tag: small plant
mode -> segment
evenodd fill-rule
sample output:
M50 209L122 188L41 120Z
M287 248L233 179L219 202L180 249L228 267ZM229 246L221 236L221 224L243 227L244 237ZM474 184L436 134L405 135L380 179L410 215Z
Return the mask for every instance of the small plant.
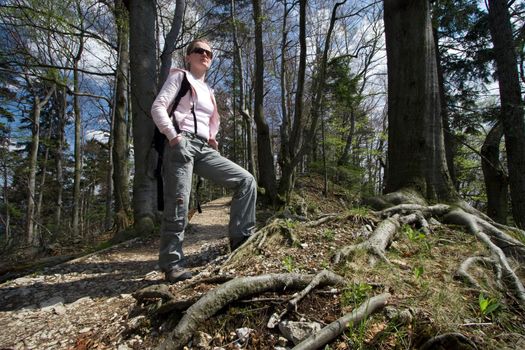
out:
M292 256L287 256L283 259L282 263L286 271L291 272L293 271L295 267L294 266L294 261Z
M331 229L327 229L323 231L322 236L322 237L328 241L333 241L335 237L335 231Z
M415 229L414 229L409 225L405 224L404 226L403 224L403 230L406 234L409 240L413 242L415 242L425 238L426 236L425 234Z
M416 279L418 279L422 276L424 272L424 268L422 266L418 266L413 269L413 273Z
M372 290L372 286L366 283L357 283L359 284L354 284L350 286L344 290L341 296L341 303L343 306L354 305L358 305L362 303L368 296L370 291Z
M478 298L480 313L485 317L491 317L493 316L495 311L499 309L501 305L498 300L494 299L496 298L485 297L483 293L480 293Z
M297 225L297 222L290 219L286 219L285 222L285 224L286 228L290 229L294 229Z

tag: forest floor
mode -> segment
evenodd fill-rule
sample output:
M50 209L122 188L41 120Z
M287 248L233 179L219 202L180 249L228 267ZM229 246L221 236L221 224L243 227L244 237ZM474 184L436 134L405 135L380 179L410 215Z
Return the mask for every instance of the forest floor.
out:
M311 275L327 269L343 277L347 284L342 286L314 289L298 305L297 310L288 312L283 320L316 322L323 327L359 306L369 297L387 292L391 295L387 307L357 325L350 326L323 349L419 349L426 341L440 334L451 333L462 335L446 339L451 343L441 345L442 349L525 349L525 317L522 311L505 292L494 290L486 283L488 293L482 294L454 277L457 269L467 256L488 254L486 248L476 238L453 227L442 225L433 226L431 236L403 227L387 253L390 264L380 262L371 267L366 252L359 252L342 263L332 264L332 257L339 248L366 239L380 221L365 208L352 208L338 197L323 198L317 184L304 181L298 190L299 205L293 210L296 215L274 221L265 242L258 249L229 260L227 229L229 198L223 198L203 205L203 213L194 215L186 237L184 250L194 275L192 279L169 285L164 283L162 274L157 270L158 238L137 238L96 253L64 263L0 284L0 349L67 349L74 350L101 349L152 349L164 342L184 313L160 311L165 306L161 298L152 297L138 300L136 292L147 287L162 287L179 301L195 300L232 278L280 273ZM293 347L293 342L285 339L279 327L267 328L268 321L275 312L282 312L296 291L285 289L241 298L225 307L212 317L199 323L197 331L187 349L287 349ZM490 279L490 270L478 266L473 273L483 282ZM334 219L324 222L314 222L325 213L338 214ZM517 275L525 282L523 267L516 266ZM270 213L260 213L259 218L270 217ZM293 233L292 240L283 233Z

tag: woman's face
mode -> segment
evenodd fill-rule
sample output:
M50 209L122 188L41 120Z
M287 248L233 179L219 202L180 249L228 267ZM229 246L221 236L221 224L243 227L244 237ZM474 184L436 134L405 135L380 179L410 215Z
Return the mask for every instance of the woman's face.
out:
M190 70L198 69L199 70L203 70L201 69L207 70L210 68L211 62L213 56L212 51L210 47L207 43L203 42L196 42L189 55L186 56L186 60L189 65Z

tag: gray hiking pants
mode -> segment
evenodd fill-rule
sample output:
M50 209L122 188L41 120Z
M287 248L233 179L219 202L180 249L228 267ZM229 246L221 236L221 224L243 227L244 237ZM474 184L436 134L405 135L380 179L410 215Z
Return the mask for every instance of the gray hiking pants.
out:
M229 230L230 246L236 246L254 232L255 224L255 210L257 189L254 177L247 171L233 162L222 156L205 141L185 132L185 135L177 145L173 146L166 144L163 161L164 199L165 206L163 216L160 239L159 265L161 270L167 272L182 266L184 257L182 246L184 238L184 233L188 220L188 208L192 178L192 172L215 183L234 190L230 213Z

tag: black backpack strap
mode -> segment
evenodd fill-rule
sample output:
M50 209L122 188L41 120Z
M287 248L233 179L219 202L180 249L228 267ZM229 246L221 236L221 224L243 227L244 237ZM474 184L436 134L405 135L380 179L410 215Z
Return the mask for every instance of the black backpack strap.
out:
M191 94L191 86L187 78L186 74L187 73L183 71L183 80L182 80L180 88L175 98L173 103L172 108L169 114L170 118L172 118L174 126L178 134L181 132L181 131L175 118L173 114L178 106L182 97L186 95L189 90ZM194 108L192 105L192 113L194 116L195 124L196 122L196 118L194 110Z

